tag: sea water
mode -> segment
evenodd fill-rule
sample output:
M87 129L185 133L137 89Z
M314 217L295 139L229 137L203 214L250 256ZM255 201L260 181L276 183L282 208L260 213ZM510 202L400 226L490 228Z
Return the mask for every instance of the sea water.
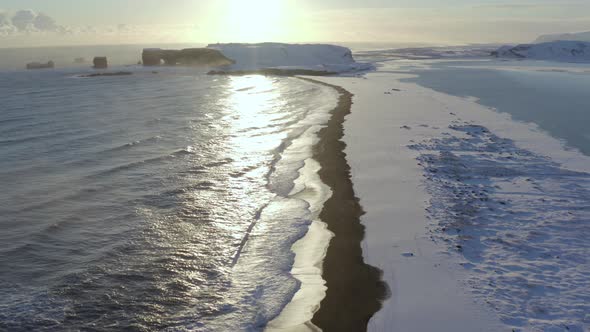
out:
M407 80L444 93L464 97L475 97L478 103L508 114L515 120L534 124L550 135L564 141L566 146L580 151L586 155L590 155L590 136L588 128L590 121L590 99L587 94L590 89L590 64L575 64L540 61L526 61L465 60L461 61L436 61L429 63L425 69L407 68L417 77Z
M201 69L117 67L111 70L131 70L132 76L83 78L79 75L92 72L88 68L72 67L64 69L30 71L11 69L0 72L0 274L0 329L5 330L160 330L238 330L261 329L282 310L299 288L299 283L290 273L294 259L292 245L305 235L316 213L309 208L315 204L304 199L294 184L320 180L312 176L305 177L303 167L309 163L318 130L327 122L330 110L336 105L337 93L330 88L293 78L208 76Z

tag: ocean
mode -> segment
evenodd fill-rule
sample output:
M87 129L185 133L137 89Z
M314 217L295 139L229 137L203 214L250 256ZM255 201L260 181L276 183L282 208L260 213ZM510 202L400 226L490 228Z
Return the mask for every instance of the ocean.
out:
M113 70L131 70L131 76L82 78L78 75L92 72L87 65L69 65L52 70L25 71L17 68L14 56L0 68L0 209L0 330L21 331L93 330L98 331L136 330L141 331L171 330L222 331L258 329L280 313L300 285L290 274L294 256L291 246L306 233L311 221L310 202L294 195L307 189L305 185L295 188L294 182L320 181L304 173L303 166L311 158L316 132L326 123L339 95L333 89L297 79L256 76L231 77L206 75L203 70L183 68L144 69L138 66L123 66L135 60L130 54L128 59L112 58ZM34 49L39 60L44 49Z
M475 98L477 102L499 112L509 114L514 120L533 124L548 134L563 141L566 147L576 149L586 155L590 155L590 135L587 130L590 119L590 100L587 95L590 88L590 70L588 64L561 63L542 61L521 61L467 60L445 61L430 61L427 69L414 67L410 71L415 77L407 80L443 93L463 97ZM448 81L452 77L452 84Z
M281 313L289 312L280 322L299 322L323 295L322 289L306 289L292 272L297 261L315 265L325 253L325 246L310 241L328 241L329 234L306 236L323 227L316 218L330 191L317 176L318 164L311 158L318 130L326 125L339 94L331 88L295 78L257 76L208 76L202 68L144 68L136 65L143 45L117 46L0 49L0 233L0 330L17 331L91 330L96 331L221 331L262 330ZM384 64L377 58L378 75L405 73L413 76L402 80L450 95L466 97L560 140L563 146L547 146L553 156L564 148L590 155L590 139L585 125L590 121L588 90L590 83L587 65L549 63L536 61L452 60L398 61ZM534 168L521 170L531 181L538 174L540 186L533 188L562 204L572 192L582 202L566 208L581 212L570 219L582 225L588 194L583 184L565 182L563 193L552 187L543 188L546 174ZM133 75L85 78L93 55L108 55L112 71L130 71ZM560 222L554 215L538 217L530 213L554 212L552 203L523 212L537 232L534 221ZM571 228L561 228L572 242L559 250L580 250L585 228ZM562 260L565 281L584 290L583 278L567 269L578 260ZM27 71L22 68L26 62L54 60L58 69ZM545 165L550 158L541 158L514 164L519 167ZM560 310L578 305L571 301L559 304ZM301 271L318 270L317 266L295 266ZM362 51L376 45L350 46ZM510 281L517 295L522 285ZM471 128L454 124L447 130ZM161 47L180 48L194 45L170 45ZM85 58L85 63L74 63L75 58ZM433 98L429 91L418 98ZM532 154L511 149L524 157Z

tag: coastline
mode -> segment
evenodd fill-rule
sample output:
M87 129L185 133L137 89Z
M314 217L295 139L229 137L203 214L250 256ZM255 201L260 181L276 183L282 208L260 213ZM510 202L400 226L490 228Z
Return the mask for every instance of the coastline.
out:
M329 83L339 85L355 94L353 111L345 123L344 141L352 172L355 190L368 212L361 218L367 229L362 251L367 262L382 269L394 296L383 303L383 309L372 317L369 327L371 331L478 331L569 329L582 331L587 324L584 307L588 303L581 290L587 289L577 253L585 247L583 221L587 220L587 207L588 157L566 147L562 141L547 135L535 125L515 121L509 115L479 104L473 99L441 93L408 81L414 73L377 71L363 78L349 77L320 78ZM534 288L523 296L521 291L531 285L529 275L534 275ZM554 295L536 291L540 288L557 290ZM529 308L541 308L552 316L543 315ZM475 201L471 196L479 191L485 193ZM558 269L546 269L547 261ZM469 209L459 211L466 201ZM547 257L546 252L559 253Z
M318 172L321 165L311 157L305 161L305 166L299 170L300 177L295 180L295 187L289 196L306 201L312 216L312 222L304 236L292 245L291 250L295 255L293 264L290 273L300 284L299 288L277 317L268 323L264 331L269 332L283 332L287 331L298 332L315 332L320 331L318 327L312 324L311 320L326 292L325 282L322 276L322 265L333 233L327 229L327 224L320 220L319 215L326 201L332 194L331 189L320 180Z
M366 229L366 234L362 244L365 261L383 270L383 277L391 290L392 296L383 302L383 308L373 316L369 324L369 331L502 331L503 327L495 313L488 307L470 294L468 286L461 283L466 272L448 249L433 241L428 227L432 221L428 217L426 209L430 197L423 185L423 171L416 162L417 152L407 147L419 139L431 137L430 133L436 128L445 133L448 123L456 119L451 113L464 109L465 113L471 113L471 105L441 103L438 94L412 84L402 83L399 79L410 75L376 71L363 77L332 77L318 79L326 82L341 86L355 95L352 112L344 124L346 149L356 192L368 212L361 217Z
M365 234L364 227L359 221L364 212L354 192L349 166L344 151L346 144L341 140L344 135L344 119L351 112L353 95L342 87L307 78L299 77L301 79L333 88L340 94L337 106L331 112L331 117L327 124L318 134L319 140L313 150L313 158L320 164L319 177L332 191L332 196L326 201L320 214L320 218L334 235L330 242L324 259L322 276L326 283L327 289L326 294L312 320L314 325L325 331L366 331L368 323L372 316L381 309L381 304L388 294L387 286L381 279L381 270L364 263L361 244Z

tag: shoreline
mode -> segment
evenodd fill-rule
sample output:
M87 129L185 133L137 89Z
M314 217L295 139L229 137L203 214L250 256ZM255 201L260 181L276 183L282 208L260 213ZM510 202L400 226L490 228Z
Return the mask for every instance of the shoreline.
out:
M368 229L363 244L365 257L370 264L380 267L395 296L383 304L384 308L369 322L371 331L495 331L515 329L584 329L584 298L579 291L587 288L581 275L587 271L579 266L577 253L584 248L583 220L587 220L587 212L580 207L587 206L588 163L580 151L567 149L563 142L544 133L534 124L516 121L508 114L479 104L472 98L442 93L407 80L415 76L415 72L369 73L366 78L320 78L327 82L341 86L355 94L355 106L345 124L347 149L356 192L369 212L361 218ZM530 286L529 275L534 275L535 288L563 290L559 296L533 290L522 296L522 290ZM532 303L552 315L546 316L527 310ZM545 268L548 264L555 266L555 270ZM546 252L560 253L546 256Z
M332 196L325 202L320 215L320 220L327 224L328 228L334 235L330 242L324 259L322 276L327 286L326 294L311 322L324 331L366 331L370 318L381 309L382 303L388 296L388 288L381 278L382 272L378 269L364 263L361 244L365 234L365 227L361 224L360 219L364 212L354 192L349 166L344 151L346 145L343 141L345 117L351 113L353 95L342 87L307 78L297 77L303 80L333 88L340 94L337 106L330 112L331 116L326 126L318 132L319 141L313 146L313 158L320 164L319 177L332 191Z
M473 299L458 280L462 280L462 270L457 268L457 262L451 259L447 249L442 249L431 238L427 228L430 221L427 217L425 208L429 197L422 187L423 172L417 164L415 152L407 147L412 141L436 128L445 132L446 121L454 119L451 113L456 109L439 111L439 105L409 84L400 83L397 79L402 75L374 73L364 78L348 77L319 79L340 86L355 94L353 110L344 124L346 135L341 139L347 144L345 150L348 155L356 193L361 197L368 212L361 217L366 229L365 238L362 243L364 261L383 270L383 277L394 295L382 303L383 308L372 317L369 323L369 331L502 331L496 317Z
M321 221L319 216L324 204L332 194L330 188L320 180L318 172L321 165L311 157L305 160L305 166L299 170L300 176L295 182L295 187L291 193L290 197L304 200L310 205L309 209L312 215L311 222L305 235L291 246L291 250L295 255L294 262L290 272L293 277L300 283L299 289L294 293L291 299L282 310L279 315L268 323L264 331L269 332L289 331L298 332L316 332L321 331L311 321L320 304L321 300L325 297L326 288L324 279L322 277L322 266L329 243L333 235L327 228L327 224Z

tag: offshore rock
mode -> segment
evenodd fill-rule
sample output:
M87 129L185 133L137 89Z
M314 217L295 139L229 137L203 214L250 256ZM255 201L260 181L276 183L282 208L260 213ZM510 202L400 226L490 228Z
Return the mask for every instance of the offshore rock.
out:
M28 70L37 69L41 69L54 68L55 66L54 62L53 61L49 61L46 63L33 62L27 64L26 67Z
M108 68L108 64L107 57L95 57L93 60L93 64L94 64L93 68L98 69L103 69Z

